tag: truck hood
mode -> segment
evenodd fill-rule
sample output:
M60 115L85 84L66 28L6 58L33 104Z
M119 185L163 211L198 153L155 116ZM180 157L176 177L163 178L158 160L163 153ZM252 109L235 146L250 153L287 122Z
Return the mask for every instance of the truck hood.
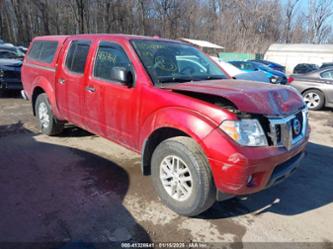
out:
M222 97L232 102L237 107L239 111L256 114L262 114L270 116L285 116L296 112L305 106L302 98L295 90L290 87L254 82L235 80L210 80L208 81L202 81L173 84L163 84L162 88L171 90L179 93L184 92L202 93L208 95L207 98L211 95Z

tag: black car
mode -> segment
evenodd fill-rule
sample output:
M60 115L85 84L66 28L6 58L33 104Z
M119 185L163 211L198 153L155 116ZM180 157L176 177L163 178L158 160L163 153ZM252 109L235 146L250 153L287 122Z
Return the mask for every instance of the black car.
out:
M323 63L320 68L321 69L329 67L333 67L333 62L329 62L327 63Z
M275 70L285 73L285 67L277 63L265 60L260 59L256 59L254 60L248 60L250 61L260 63L265 65L273 69L274 70Z
M25 52L20 49L20 48L13 45L4 44L0 44L0 52L8 54L8 53L12 53L12 57L9 58L11 58L23 59L25 55ZM4 58L8 58L8 57L2 57L0 53L0 59Z
M301 64L297 64L294 69L293 72L295 74L303 74L311 72L319 69L318 65L314 64L302 63Z
M16 59L0 59L0 91L5 90L3 89L14 90L19 90L23 89L21 81L21 72L22 60Z
M20 59L23 57L18 56L17 53L11 50L4 50L0 48L0 59Z

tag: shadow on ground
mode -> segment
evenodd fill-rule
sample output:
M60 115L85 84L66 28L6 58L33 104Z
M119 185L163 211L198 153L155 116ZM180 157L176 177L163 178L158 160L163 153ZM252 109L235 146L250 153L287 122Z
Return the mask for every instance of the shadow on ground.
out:
M69 124L65 124L65 127L62 133L56 136L61 137L82 137L97 136L87 131L73 125Z
M86 151L40 142L35 139L35 134L27 130L19 123L13 128L0 126L0 131L6 129L14 133L0 138L1 153L0 158L0 215L1 219L0 228L0 241L23 243L31 242L40 243L58 243L60 248L98 248L99 242L112 243L140 241L150 242L150 238L148 234L134 219L122 204L123 199L127 192L129 184L129 177L126 171L111 161ZM13 248L17 248L18 244L12 244ZM14 129L22 132L13 132Z
M267 212L271 212L283 215L296 215L316 209L329 204L333 202L333 169L332 165L333 159L333 148L312 143L307 146L307 157L303 160L300 168L290 177L281 183L271 188L253 195L248 196L247 199L236 198L223 202L217 203L209 210L201 215L200 218L216 219L220 218L233 217L250 213L257 215Z

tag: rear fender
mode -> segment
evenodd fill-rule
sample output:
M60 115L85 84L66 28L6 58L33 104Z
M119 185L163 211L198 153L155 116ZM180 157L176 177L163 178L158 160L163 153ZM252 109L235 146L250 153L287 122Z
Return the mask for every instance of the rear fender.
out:
M60 114L56 104L56 100L54 88L52 84L44 77L42 76L40 76L36 78L32 85L33 85L32 90L33 88L32 94L34 93L35 89L39 88L38 87L42 88L45 93L47 94L51 107L53 114L60 120L62 120L62 115Z

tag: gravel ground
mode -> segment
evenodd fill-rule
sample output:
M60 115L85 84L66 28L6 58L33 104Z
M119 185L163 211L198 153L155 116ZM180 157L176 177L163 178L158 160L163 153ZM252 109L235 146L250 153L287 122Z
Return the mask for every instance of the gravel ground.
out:
M333 112L329 110L310 113L310 123L312 128L311 141L307 148L308 154L301 168L291 177L277 186L244 199L234 199L216 204L207 212L196 218L181 217L163 206L154 192L150 178L141 176L140 171L140 159L138 155L120 146L75 127L68 126L60 137L50 137L40 134L35 124L29 102L22 100L15 94L4 94L0 99L0 247L6 242L14 248L19 248L9 242L23 242L20 246L32 247L32 243L59 242L58 248L88 248L84 242L90 242L90 248L105 247L99 242L182 242L222 242L218 244L209 244L210 247L257 248L260 244L247 242L292 242L293 248L302 247L333 248L333 234Z

